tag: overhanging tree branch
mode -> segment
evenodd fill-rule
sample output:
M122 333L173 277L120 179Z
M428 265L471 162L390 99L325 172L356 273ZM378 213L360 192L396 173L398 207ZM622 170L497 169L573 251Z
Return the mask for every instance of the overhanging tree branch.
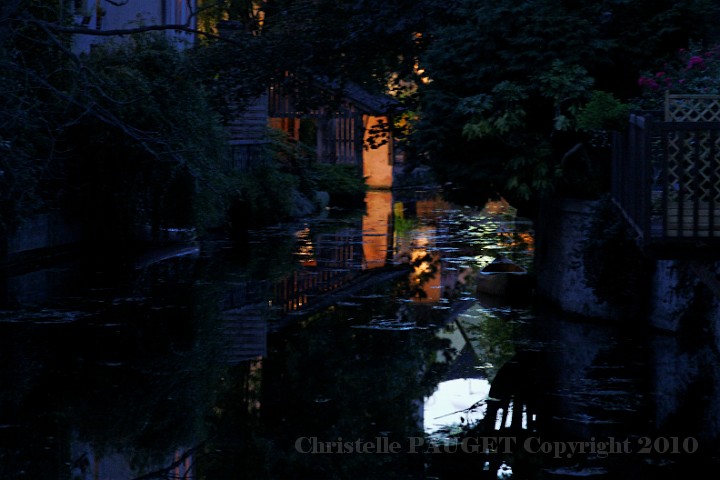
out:
M178 31L236 44L242 43L226 36L222 36L194 27L193 23L198 17L202 13L222 6L223 2L219 1L210 3L193 9L191 0L185 0L189 13L187 19L184 23L164 24L143 25L135 27L121 28L102 30L90 28L82 25L70 25L33 18L14 18L8 14L5 19L10 19L43 27L57 33L76 35L84 35L100 37L126 36L156 31ZM127 0L108 0L113 6L121 7L127 5ZM9 12L14 10L4 9Z
M59 33L96 36L102 37L121 36L125 36L156 31L179 31L201 35L211 38L222 39L226 39L215 34L192 27L190 22L182 24L170 24L150 25L128 28L103 30L99 30L80 26L67 26L36 19L27 19L26 22L45 27Z

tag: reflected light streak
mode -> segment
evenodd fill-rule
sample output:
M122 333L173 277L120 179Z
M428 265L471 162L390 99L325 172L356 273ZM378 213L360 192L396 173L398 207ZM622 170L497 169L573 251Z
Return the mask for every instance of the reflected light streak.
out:
M317 260L315 257L315 252L311 237L311 233L309 228L306 228L295 233L299 245L295 254L299 257L299 262L304 266L317 266Z

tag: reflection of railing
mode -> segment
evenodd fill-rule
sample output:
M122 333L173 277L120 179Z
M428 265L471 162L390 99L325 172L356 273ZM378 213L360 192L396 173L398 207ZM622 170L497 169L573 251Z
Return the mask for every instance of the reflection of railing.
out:
M305 266L278 281L253 281L235 283L226 294L221 305L224 337L229 341L224 353L227 361L233 364L266 355L266 339L269 327L267 323L270 305L284 314L300 311L314 304L319 295L330 293L351 283L362 273L362 244L359 230L349 229L336 234L320 236L313 250L315 261L305 262Z
M320 236L315 246L316 261L314 266L309 266L295 272L275 285L273 293L273 304L285 313L296 311L311 302L314 296L330 292L339 288L349 283L361 273L362 261L362 238L360 232L353 230L349 230L335 234Z
M720 244L720 139L720 121L659 121L655 115L647 113L643 115L631 115L627 132L615 135L613 150L613 170L612 197L636 232L643 245L662 244L675 245L682 243Z
M275 286L273 304L280 307L283 313L296 311L312 302L312 298L320 294L330 292L345 285L357 275L360 271L340 270L325 270L312 267L305 270L295 272Z
M534 352L521 352L502 366L491 383L491 387L488 395L486 415L482 425L483 433L488 433L508 431L515 432L532 432L536 430L538 409L537 400L537 360Z

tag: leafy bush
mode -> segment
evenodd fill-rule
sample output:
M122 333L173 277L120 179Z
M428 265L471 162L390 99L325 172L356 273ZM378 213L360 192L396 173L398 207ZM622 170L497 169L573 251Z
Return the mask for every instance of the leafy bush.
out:
M311 178L316 190L328 192L330 199L330 204L336 206L356 206L361 205L364 200L364 196L368 189L365 179L361 176L357 166L353 165L337 164L318 164L311 165L310 170Z
M241 238L245 236L247 228L275 223L287 219L290 215L294 200L292 192L297 188L297 178L289 173L281 171L275 163L267 162L249 171L240 175L238 193L232 198L229 213L230 230L234 237Z
M611 93L594 90L589 100L580 110L577 117L577 124L579 129L587 131L606 130L619 130L625 127L631 107L632 106L619 100Z

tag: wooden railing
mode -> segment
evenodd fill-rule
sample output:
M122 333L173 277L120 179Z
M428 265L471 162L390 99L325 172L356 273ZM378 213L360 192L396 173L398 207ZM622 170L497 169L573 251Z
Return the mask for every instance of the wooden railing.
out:
M668 245L687 244L720 245L720 121L664 121L661 111L631 115L627 131L615 134L613 144L613 162L612 197L636 232L643 246L663 244Z

